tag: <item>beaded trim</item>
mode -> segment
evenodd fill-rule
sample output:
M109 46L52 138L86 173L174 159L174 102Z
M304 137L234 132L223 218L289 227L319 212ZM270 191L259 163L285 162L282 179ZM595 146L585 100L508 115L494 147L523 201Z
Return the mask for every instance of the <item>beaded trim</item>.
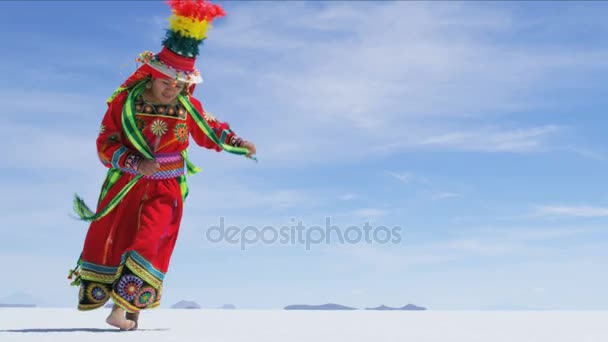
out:
M141 94L135 101L135 112L143 114L164 116L181 119L185 119L187 113L185 109L180 104L171 105L155 104L144 100Z

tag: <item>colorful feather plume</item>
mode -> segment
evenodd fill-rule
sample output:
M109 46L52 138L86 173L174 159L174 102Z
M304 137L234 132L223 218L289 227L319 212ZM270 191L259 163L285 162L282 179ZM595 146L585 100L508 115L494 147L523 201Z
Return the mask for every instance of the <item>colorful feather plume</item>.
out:
M173 14L169 19L170 25L165 37L163 41L163 45L178 54L188 57L196 57L199 52L199 45L206 37L207 31L211 27L211 23L214 19L225 15L224 11L219 5L214 4L207 0L167 0L168 4L171 6Z

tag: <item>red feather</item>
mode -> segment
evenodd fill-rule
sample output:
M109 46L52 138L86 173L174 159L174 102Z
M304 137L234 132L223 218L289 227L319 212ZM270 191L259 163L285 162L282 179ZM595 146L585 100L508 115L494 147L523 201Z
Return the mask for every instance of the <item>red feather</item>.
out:
M175 15L192 18L201 21L205 20L209 22L216 18L225 16L225 12L218 4L214 4L207 0L167 0Z

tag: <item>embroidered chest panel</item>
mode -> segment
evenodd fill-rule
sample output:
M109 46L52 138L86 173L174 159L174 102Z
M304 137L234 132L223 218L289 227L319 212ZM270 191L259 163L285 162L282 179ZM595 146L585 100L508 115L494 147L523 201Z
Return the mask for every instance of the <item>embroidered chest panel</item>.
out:
M180 105L166 105L154 104L143 101L140 96L135 102L136 123L144 138L154 153L165 152L173 152L182 150L187 146L189 135L189 128L187 124L187 111Z
M180 120L186 120L186 116L187 112L180 104L170 105L155 104L144 101L141 95L135 102L135 110L138 115L160 116L161 117L172 118Z

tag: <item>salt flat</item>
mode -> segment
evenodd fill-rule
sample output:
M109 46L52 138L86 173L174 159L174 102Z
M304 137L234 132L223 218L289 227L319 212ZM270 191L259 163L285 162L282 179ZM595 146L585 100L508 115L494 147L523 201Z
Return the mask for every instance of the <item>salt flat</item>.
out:
M110 310L102 309L90 312L79 312L73 309L35 308L2 308L0 312L0 341L60 341L113 342L138 340L143 341L219 341L232 342L241 341L280 342L291 341L298 342L341 341L356 342L361 341L474 342L608 342L608 311L433 311L415 312L405 311L389 312L367 311L293 311L271 310L184 310L160 309L144 312L141 317L140 330L132 332L120 332L105 324L104 319Z

